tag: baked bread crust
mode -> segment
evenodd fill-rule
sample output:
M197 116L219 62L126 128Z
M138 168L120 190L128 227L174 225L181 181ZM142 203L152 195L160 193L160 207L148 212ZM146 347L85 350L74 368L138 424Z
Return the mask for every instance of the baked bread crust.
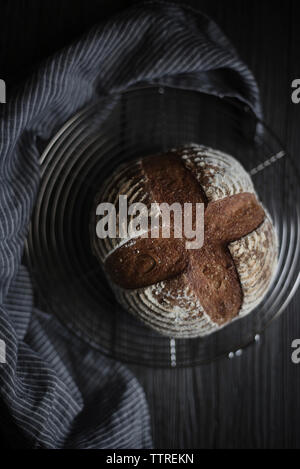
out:
M125 240L119 237L102 239L96 237L96 211L94 206L91 221L91 240L94 253L101 262L119 301L123 306L159 332L172 337L193 337L205 335L219 328L234 318L243 316L251 311L263 297L269 285L276 265L277 253L276 235L271 220L258 202L251 179L239 163L232 156L198 145L192 145L160 155L144 158L119 168L110 179L95 200L95 205L102 201L116 203L120 194L128 195L128 203L142 202L150 209L151 203L193 203L193 207L200 202L205 203L205 242L201 249L185 250L185 239L144 238L138 237Z

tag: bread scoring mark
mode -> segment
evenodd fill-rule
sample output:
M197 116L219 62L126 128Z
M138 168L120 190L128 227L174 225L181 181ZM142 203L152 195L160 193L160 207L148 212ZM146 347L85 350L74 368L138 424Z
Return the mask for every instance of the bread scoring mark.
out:
M237 269L242 287L244 296L243 304L239 314L241 316L253 309L261 300L263 295L267 292L270 283L275 271L277 263L278 243L275 231L269 215L264 223L253 232L238 240L230 244L229 247ZM240 192L252 192L256 194L253 184L250 177L239 163L230 156L216 150L201 148L200 154L204 156L206 151L210 155L204 160L199 158L198 146L193 146L193 155L188 158L192 161L192 168L195 172L201 181L209 199L217 200L225 196ZM254 270L249 271L253 262L257 265L253 260L257 257L260 261L260 267L257 271L255 281L253 281ZM264 229L267 225L268 229L266 233ZM214 168L211 168L212 159ZM252 289L249 288L249 282L252 286ZM234 180L238 175L238 181ZM204 171L204 178L202 175Z
M156 286L151 286L144 289L128 292L128 290L123 290L119 289L117 294L119 302L128 310L147 324L151 326L162 334L170 336L171 332L175 338L191 337L190 338L206 334L213 330L216 326L204 312L200 317L198 313L195 318L187 312L182 310L179 306L173 307L171 305L162 307L159 303L154 300L150 290Z
M239 275L244 294L244 299L240 315L243 316L255 308L263 298L267 291L277 265L277 239L276 234L269 216L267 216L263 224L255 231L237 242L231 243L229 248L234 259Z

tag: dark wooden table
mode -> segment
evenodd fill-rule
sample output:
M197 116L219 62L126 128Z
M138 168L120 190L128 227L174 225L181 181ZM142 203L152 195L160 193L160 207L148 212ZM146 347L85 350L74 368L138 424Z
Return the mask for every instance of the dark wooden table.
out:
M300 447L300 370L291 360L291 343L294 338L300 338L300 322L299 318L300 292L298 292L284 314L265 332L260 343L232 360L224 359L213 364L192 369L170 370L154 370L135 367L134 371L145 389L151 410L154 440L156 448L263 448ZM204 11L213 17L236 46L241 57L254 72L260 86L266 121L276 132L296 160L300 151L300 106L291 103L291 81L300 76L300 55L298 50L300 43L299 9L297 0L284 0L276 2L267 0L188 0L187 3ZM77 37L91 25L134 2L124 1L99 1L51 0L26 2L20 1L0 1L0 76L6 79L8 88L22 80L41 59Z

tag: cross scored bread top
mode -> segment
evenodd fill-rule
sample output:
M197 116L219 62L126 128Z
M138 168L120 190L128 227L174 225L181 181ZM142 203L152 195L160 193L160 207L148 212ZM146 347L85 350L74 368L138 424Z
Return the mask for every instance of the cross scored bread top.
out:
M265 215L263 208L258 202L254 194L245 192L226 197L216 201L209 202L200 184L184 163L180 154L170 152L163 155L148 157L141 160L142 169L145 176L145 188L153 202L173 204L178 203L183 204L188 202L193 204L193 222L195 218L195 203L204 203L205 208L204 221L204 245L199 249L186 249L185 238L136 238L133 245L130 241L119 247L105 259L105 269L114 283L125 289L136 289L155 284L162 281L177 277L183 285L187 286L199 300L205 311L214 323L223 324L238 315L243 301L243 294L235 264L228 248L229 243L239 239L254 230L263 222Z

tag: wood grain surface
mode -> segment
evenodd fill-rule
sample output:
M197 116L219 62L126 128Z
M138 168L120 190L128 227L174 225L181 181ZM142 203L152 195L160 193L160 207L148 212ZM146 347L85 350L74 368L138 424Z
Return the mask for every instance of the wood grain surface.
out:
M285 448L300 447L300 427L297 422L300 417L300 367L291 362L291 343L294 338L300 338L300 294L299 290L284 314L270 326L261 339L260 343L247 349L239 358L220 360L212 365L180 370L156 370L134 367L133 370L144 387L151 411L155 448ZM300 151L300 106L291 103L291 83L294 78L300 78L300 57L298 49L300 44L299 5L298 0L284 0L271 2L267 0L186 0L187 3L209 14L215 19L235 45L241 57L252 69L259 83L266 121L275 131L300 165L298 155ZM0 76L7 81L8 94L11 87L21 81L43 58L73 40L90 26L133 2L51 0L26 2L2 0L0 4Z

